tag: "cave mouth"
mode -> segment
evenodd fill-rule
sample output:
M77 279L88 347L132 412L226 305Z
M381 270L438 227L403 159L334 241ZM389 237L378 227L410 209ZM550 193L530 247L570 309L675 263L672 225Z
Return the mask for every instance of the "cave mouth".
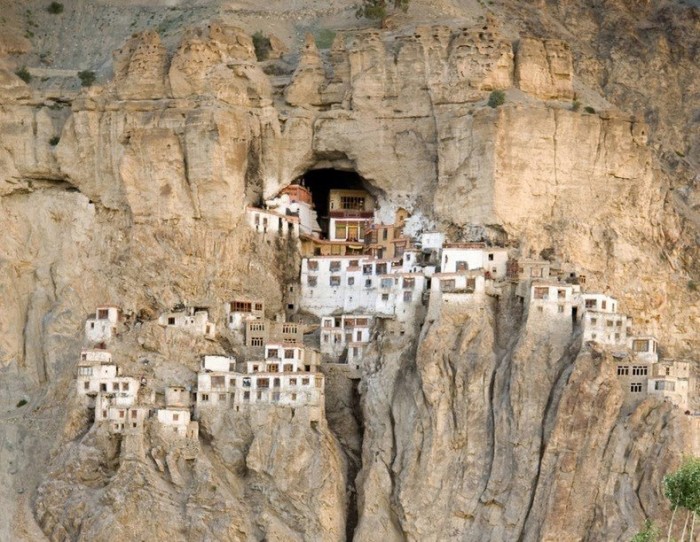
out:
M307 188L311 193L312 201L318 216L318 222L324 232L328 232L329 222L329 197L331 190L364 190L371 194L371 184L354 171L349 171L327 168L310 170L293 181L293 184L298 184Z

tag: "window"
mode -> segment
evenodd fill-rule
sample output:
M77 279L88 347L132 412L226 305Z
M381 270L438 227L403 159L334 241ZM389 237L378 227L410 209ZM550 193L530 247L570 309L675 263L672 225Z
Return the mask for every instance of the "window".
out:
M440 288L442 292L450 292L455 290L456 286L455 280L453 279L449 279L451 280L442 280L440 283Z
M279 354L278 349L274 348L272 348L268 350L268 358L279 358Z
M101 320L108 319L108 313L109 313L108 309L98 309L97 314L97 318Z
M541 313L543 312L543 308L542 306L538 306L537 309L537 311Z
M632 347L633 345L633 351L636 352L647 352L649 351L648 346L648 341L646 340L633 340Z
M249 401L250 399L250 393L249 391L245 391L243 397L244 401Z
M119 383L117 382L112 383L113 391L119 391Z
M285 359L294 359L294 350L292 349L285 349L284 351L284 355Z
M218 399L220 402L225 401L226 401L226 394L224 393L222 393L218 395Z
M329 270L332 272L336 272L340 271L341 267L341 262L339 261L335 261L335 260L330 262Z
M595 318L591 318L590 321L591 325L595 326L596 324L597 326L597 319Z
M675 391L675 382L670 381L666 381L660 380L662 381L656 381L655 384L655 390L660 391Z
M291 395L291 399L292 401L296 401L297 397L297 394L296 393L292 393Z
M242 380L242 386L245 387L250 387L251 385L251 378L249 377L244 377Z
M124 418L125 416L125 412L124 410L120 410L119 413L119 418Z
M612 320L607 320L607 327L612 328L614 324L614 321Z
M404 291L403 294L403 300L405 303L409 303L412 301L413 293L414 292L408 291Z
M365 202L365 197L355 196L341 196L340 201L340 205L341 209L348 210L364 210Z
M90 386L90 385L89 381L85 381L84 384L84 388L85 390L89 390Z
M537 299L542 299L546 300L548 295L548 290L550 290L546 287L535 287L534 290L534 298Z
M456 264L456 271L464 271L468 270L468 266L466 261L457 261Z
M351 267L358 267L359 265L359 261L357 260L350 260L349 265Z
M404 277L403 280L403 288L406 289L413 289L415 286L415 278L411 277L411 278Z
M365 282L365 287L367 288L371 288L372 286L372 279L366 279Z
M310 382L309 378L302 378L301 380L301 384L302 386L306 386L310 384L308 383Z
M630 386L630 391L633 393L638 393L642 391L642 383L637 382L635 383L631 383Z
M176 321L175 317L168 317L168 325L175 325Z
M618 327L621 327L622 325L622 320L618 320L616 323L617 328Z
M493 253L489 253L488 256L488 260L490 261L494 261L494 255Z
M341 280L340 276L331 276L329 280L329 282L330 286L335 287L340 286Z
M586 299L585 302L585 308L588 309L595 309L597 306L597 301L594 299Z
M201 398L203 402L205 402L209 400L209 395L207 394L202 394Z
M363 274L366 275L371 275L372 273L372 265L370 264L365 264L367 265L363 265Z
M221 375L217 376L212 376L211 379L211 387L215 389L220 389L225 388L225 377Z
M309 260L307 264L307 269L311 271L312 270L316 271L317 269L318 271L318 261L316 260Z
M259 378L257 381L256 387L264 389L269 388L269 378Z
M339 221L335 223L335 239L341 239L343 240L347 238L347 226L345 222L343 222Z
M290 378L289 381L289 385L292 386L296 386L297 384L297 378Z
M635 376L645 376L648 374L648 370L647 366L633 366L632 369L632 374Z
M380 264L376 264L376 274L379 275L386 274L387 272L387 265L386 263L382 263Z
M602 310L605 310L606 308L607 303L606 300L602 300L601 302L601 306Z
M323 336L323 341L324 343L328 343L330 339L330 337L328 333L324 333Z
M251 340L251 346L258 347L262 347L263 345L263 338L261 337L253 337Z
M665 370L665 374L666 376L670 376L670 367L666 367Z
M615 341L619 341L620 339L620 335L619 333L615 333L614 336Z
M389 278L382 278L381 281L381 288L391 288L393 284L393 279Z
M617 367L617 375L620 376L625 376L629 375L629 366L623 365L621 365Z
M316 287L317 285L317 277L315 276L307 276L307 285L310 287Z
M558 305L558 313L564 313L564 305Z
M288 364L284 364L283 367L284 372L293 372L293 364L286 363Z
M91 376L92 374L92 368L90 367L80 367L79 370L79 375L84 376Z
M348 285L350 286L354 285L354 281L355 281L354 277L348 277L347 282Z
M530 271L530 276L534 278L542 278L543 276L543 269L541 268L531 268Z
M178 422L179 420L179 414L175 414L175 412L172 417L173 422Z
M387 293L383 293L381 297L382 301L388 301L389 297L389 294Z
M558 299L565 299L566 297L566 290L564 289L558 289L557 291L557 295Z

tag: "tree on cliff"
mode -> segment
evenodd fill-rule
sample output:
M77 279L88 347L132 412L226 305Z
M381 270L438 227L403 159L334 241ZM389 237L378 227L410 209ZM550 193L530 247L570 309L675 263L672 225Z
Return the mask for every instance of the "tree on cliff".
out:
M393 7L394 10L399 10L407 12L410 0L362 0L356 11L356 18L365 18L379 20L386 18L389 6Z
M663 481L664 487L664 495L670 500L673 511L668 530L667 540L670 540L675 515L679 507L686 509L686 518L680 541L684 541L690 515L692 519L690 530L690 540L693 540L694 522L695 524L696 514L700 513L700 458L687 458L677 471L664 477Z

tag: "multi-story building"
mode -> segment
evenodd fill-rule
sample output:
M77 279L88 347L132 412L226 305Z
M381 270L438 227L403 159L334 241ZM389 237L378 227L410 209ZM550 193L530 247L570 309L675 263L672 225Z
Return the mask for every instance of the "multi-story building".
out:
M246 331L245 344L249 347L262 347L269 342L274 342L286 344L299 344L303 343L304 326L298 323L263 319L258 320L250 320L246 322Z
M690 370L690 363L685 361L679 361L667 359L653 364L651 368L651 372L648 382L648 393L653 396L659 396L685 411L689 410L689 396L691 375Z
M452 273L478 269L483 269L487 278L501 279L505 278L507 273L508 249L499 247L488 247L483 243L452 243L443 245L441 257L441 273Z
M178 329L196 335L201 335L207 338L211 339L215 338L216 332L216 328L214 323L209 321L209 312L207 307L184 307L161 315L159 319L159 324L164 327L172 329Z
M94 344L101 343L108 343L117 333L120 317L120 310L117 306L105 305L96 308L95 315L88 318L85 325L85 335L87 341Z
M320 337L321 353L329 356L335 361L348 361L348 357L360 358L365 345L370 342L373 319L371 315L340 315L321 318L321 328Z

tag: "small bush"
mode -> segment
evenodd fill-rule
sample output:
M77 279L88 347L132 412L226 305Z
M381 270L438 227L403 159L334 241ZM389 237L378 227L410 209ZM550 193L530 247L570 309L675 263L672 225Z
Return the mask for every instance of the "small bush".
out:
M336 32L332 30L323 28L318 31L315 37L317 48L321 50L330 48L336 36Z
M28 83L31 81L32 77L31 75L25 66L22 66L22 67L15 71L15 74L26 83Z
M47 11L52 14L59 14L63 12L64 8L63 4L53 1L55 2L51 2L47 8Z
M17 404L17 408L19 408L27 404L29 402L25 399L21 399Z
M684 158L686 154L681 151L676 150L675 153L678 156L682 158Z
M596 112L594 108L590 106L586 106L584 109L585 112L591 114L595 114L595 112Z
M60 137L58 136L54 136L49 140L49 144L52 146L56 146L59 142L60 141Z
M644 529L636 534L631 540L631 542L657 542L659 534L659 528L649 519L645 519Z
M690 280L687 284L688 289L693 292L697 292L699 288L698 284L696 281Z
M572 103L571 110L575 112L579 111L581 105L579 101L578 100L574 100Z
M258 61L263 61L268 59L271 50L271 46L270 39L261 32L257 31L252 35L253 44L255 51L256 57Z
M496 108L505 103L505 93L500 90L495 90L491 92L488 101L488 105L492 108Z
M81 86L85 87L89 87L95 82L96 76L94 72L89 70L85 70L78 73L78 77L80 78L81 82Z

